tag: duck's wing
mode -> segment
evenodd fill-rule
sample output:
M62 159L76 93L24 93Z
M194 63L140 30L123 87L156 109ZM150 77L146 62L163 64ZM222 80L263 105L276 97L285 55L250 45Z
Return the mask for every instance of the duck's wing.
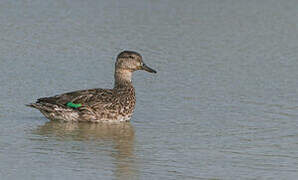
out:
M58 95L50 97L39 98L36 103L44 103L53 104L61 106L66 106L67 103L71 102L77 104L87 105L93 102L97 101L101 101L102 103L109 102L110 100L113 96L113 90L111 89L91 89L87 90L83 90L75 91Z

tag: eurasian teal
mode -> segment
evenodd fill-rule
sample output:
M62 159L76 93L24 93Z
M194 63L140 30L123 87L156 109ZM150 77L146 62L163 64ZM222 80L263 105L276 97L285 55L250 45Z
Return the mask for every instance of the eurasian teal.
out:
M38 109L44 116L51 120L70 121L81 122L79 121L92 122L106 122L104 121L115 122L128 121L130 120L134 110L136 100L135 95L135 90L132 84L132 72L139 70L144 70L151 73L156 73L156 71L145 65L140 54L133 51L122 51L117 57L115 65L115 73L114 75L115 81L113 89L93 89L74 91L50 97L39 98L35 103L28 104L27 106Z

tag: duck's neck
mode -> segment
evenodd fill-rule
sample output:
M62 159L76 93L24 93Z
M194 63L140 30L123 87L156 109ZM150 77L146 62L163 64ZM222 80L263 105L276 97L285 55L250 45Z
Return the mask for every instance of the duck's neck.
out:
M120 88L131 87L132 85L132 72L131 72L127 70L117 69L119 70L115 70L115 74L114 75L115 81L114 88Z

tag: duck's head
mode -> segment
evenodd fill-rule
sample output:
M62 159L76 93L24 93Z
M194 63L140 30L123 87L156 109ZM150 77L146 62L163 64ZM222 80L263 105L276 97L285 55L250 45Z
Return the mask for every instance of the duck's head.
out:
M124 51L120 53L119 53L117 57L117 60L115 65L116 71L122 71L131 72L131 73L138 70L144 70L151 73L157 73L155 70L149 67L143 62L142 57L139 53L132 51Z

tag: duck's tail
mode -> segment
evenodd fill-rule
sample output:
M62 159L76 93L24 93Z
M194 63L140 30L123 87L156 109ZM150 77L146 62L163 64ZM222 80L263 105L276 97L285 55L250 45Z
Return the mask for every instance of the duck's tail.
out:
M78 111L71 108L63 107L55 104L45 103L38 103L38 102L36 103L26 104L26 106L38 109L44 116L51 120L71 121L77 121L79 116Z
M26 104L27 107L36 108L36 109L50 112L54 110L56 108L54 107L55 105L47 103L29 103L31 104Z
M29 107L36 108L36 103L31 103L29 104L25 104L25 106Z

